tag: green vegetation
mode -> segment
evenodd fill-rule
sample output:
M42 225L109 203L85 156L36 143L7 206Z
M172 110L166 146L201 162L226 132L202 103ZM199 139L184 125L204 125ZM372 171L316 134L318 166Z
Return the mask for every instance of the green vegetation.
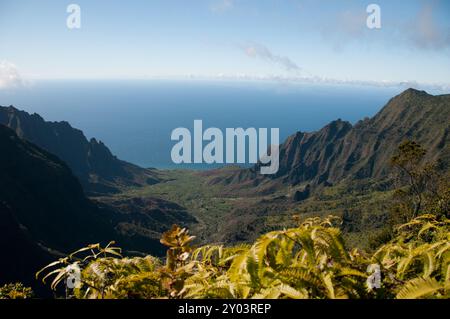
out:
M434 162L428 163L423 161L426 153L422 146L412 141L406 141L399 146L398 153L394 155L391 161L392 165L397 168L397 181L400 187L397 189L395 194L397 201L393 215L402 223L418 216L422 210L431 211L438 215L444 214L449 211L450 183L450 176L440 176L441 172L438 171L439 163Z
M197 172L193 171L174 170L172 171L166 171L160 175L164 182L139 188L132 189L120 195L126 197L139 197L154 196L162 198L169 201L175 202L184 207L196 217L199 222L199 225L194 226L197 233L203 233L212 234L218 232L218 226L217 221L233 208L234 204L238 199L227 197L220 194L223 188L218 185L208 185L207 180Z
M194 232L202 236L196 240L200 243L204 243L212 241L223 241L217 236L228 232L223 228L228 224L224 221L229 218L232 211L238 209L245 212L249 206L259 207L258 202L265 197L257 194L250 196L243 197L237 193L230 194L223 185L209 183L209 177L202 174L202 172L186 170L170 170L160 172L158 176L162 182L152 185L148 185L143 187L129 188L118 194L96 199L104 202L109 203L113 200L120 200L138 198L160 198L170 202L174 202L186 209L191 215L195 217L198 223L190 225L190 229Z
M5 285L2 287L0 287L0 299L28 299L33 297L33 293L31 289L32 288L24 287L24 285L20 283L15 283L13 284L9 284Z
M386 271L386 285L393 288L398 298L419 298L429 296L450 298L450 220L444 217L438 218L434 215L429 214L420 216L405 224L398 227L396 237L389 243L383 246L373 255L373 259L379 261L384 267Z
M273 230L291 226L293 216L300 215L304 219L318 216L325 217L331 214L343 217L344 213L349 218L344 218L344 238L349 241L350 246L362 248L367 248L367 232L374 233L378 232L380 226L384 221L393 192L389 190L380 190L376 182L364 181L358 183L345 181L336 185L318 189L306 200L299 202L293 200L294 193L304 185L294 186L278 185L275 192L265 193L257 186L243 189L234 185L225 185L211 182L216 175L198 171L180 170L170 170L159 173L160 183L134 188L128 188L121 193L106 197L96 199L106 203L135 198L159 198L176 203L185 208L189 214L195 217L198 223L189 225L189 229L199 236L195 239L197 244L207 244L211 242L218 242L232 245L241 242L249 243L256 240L260 235ZM216 174L225 174L224 171L232 169L225 169ZM353 225L347 228L348 223Z
M54 275L51 288L55 290L65 280L73 280L74 272L79 285L70 291L66 290L66 297L87 298L289 298L297 299L380 298L450 298L450 233L448 181L444 175L439 178L437 166L423 163L425 151L415 142L404 142L391 162L401 172L396 179L400 184L396 194L397 199L386 227L371 239L372 253L348 247L341 231L343 220L335 216L302 218L298 215L293 217L298 227L268 232L251 244L226 247L222 245L206 245L196 248L193 244L195 237L190 235L187 229L174 226L162 236L161 243L167 247L167 254L164 262L154 257L123 258L120 250L111 243L103 249L99 244L89 246L51 264L37 274L44 281ZM186 181L186 197L180 199L188 203L194 194L190 190L197 179ZM209 201L214 198L214 188L209 188L209 192L204 190ZM399 218L407 221L399 226L393 223ZM170 194L170 183L162 194ZM329 191L322 196L337 196ZM206 187L198 183L195 188Z
M236 218L239 223L247 216L229 214L230 209L238 214L252 212L251 208L265 210L263 226L255 231L255 239L244 244L211 244L204 237L199 242L187 229L175 225L163 234L160 243L167 247L166 257L125 257L113 241L105 247L94 243L48 265L35 275L46 284L51 278L50 287L58 295L68 298L90 299L155 298L229 298L356 299L402 298L450 298L450 244L449 179L437 165L424 162L426 152L415 142L404 142L392 159L393 166L397 168L397 190L381 187L382 182L372 184L355 182L351 185L343 183L321 189L314 196L299 203L290 202L287 196L280 196L280 192L292 193L296 190L289 187L280 188L276 194L256 195L238 198L224 185L211 183L207 175L196 172L171 171L161 178L164 182L138 189L133 188L116 196L120 198L155 196L180 203L192 211L200 222L194 233L203 231L209 234L222 231L226 221L225 216ZM0 298L29 298L32 291L18 284L0 288ZM361 227L371 218L382 226L375 232L365 232L368 249L355 248L353 242L361 239L347 234L362 234L366 229ZM368 207L382 207L388 212L377 216ZM343 211L339 217L324 214L328 212ZM284 207L284 214L270 213ZM261 234L261 229L274 228Z
M290 298L298 299L319 298L450 298L450 220L443 216L423 215L397 228L395 238L371 255L357 249L347 250L339 228L335 227L339 220L333 217L308 219L295 228L267 233L252 244L232 247L212 246L192 247L193 238L185 228L174 227L163 235L161 242L168 247L165 264L153 257L135 258L121 258L120 249L109 245L105 248L95 245L84 248L44 268L45 275L43 281L53 275L52 289L54 289L71 275L72 269L80 269L80 286L72 290L72 296L78 298Z

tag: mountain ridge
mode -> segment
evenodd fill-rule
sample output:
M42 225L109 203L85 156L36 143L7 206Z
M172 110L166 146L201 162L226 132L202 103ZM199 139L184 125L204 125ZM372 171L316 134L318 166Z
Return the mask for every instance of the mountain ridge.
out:
M267 184L268 189L273 187L273 182L287 183L291 185L296 185L304 183L316 185L331 185L348 178L364 179L369 178L385 178L390 172L389 161L400 143L407 139L426 145L428 150L426 160L441 160L448 165L450 158L450 125L447 121L450 117L450 95L442 95L434 96L422 91L409 89L394 97L373 117L361 120L354 125L340 119L331 122L318 131L312 132L298 132L288 137L280 146L280 164L279 171L273 175L261 176L258 172L261 164L256 164L253 168L236 170L231 173L225 173L219 170L216 176L211 177L211 183L219 183L233 185L241 184L249 186L257 186L261 184Z
M118 192L121 186L136 186L156 183L160 181L155 170L145 169L121 160L114 156L104 143L94 138L88 140L82 131L71 126L67 121L53 122L46 121L36 113L32 114L19 110L13 106L5 107L0 106L0 123L14 130L18 136L27 140L56 155L66 162L81 182L85 190L92 195Z
M0 284L20 280L30 284L34 283L33 274L48 261L61 254L66 254L88 244L99 243L105 244L114 239L128 252L150 253L161 256L165 251L159 240L161 233L170 228L174 220L184 225L197 222L183 207L168 201L147 199L147 201L139 204L143 211L122 211L111 205L97 202L87 198L79 181L65 162L58 157L20 137L12 129L0 124L0 249L9 259L8 264L0 263Z

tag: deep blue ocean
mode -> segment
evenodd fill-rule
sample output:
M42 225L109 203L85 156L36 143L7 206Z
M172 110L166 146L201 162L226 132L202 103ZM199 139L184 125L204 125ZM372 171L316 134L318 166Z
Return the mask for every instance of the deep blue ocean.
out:
M194 119L202 119L204 127L233 128L237 127L280 128L280 141L297 131L313 131L319 129L331 121L340 118L354 123L379 111L389 99L404 90L400 88L389 88L287 84L283 83L198 81L140 80L142 81L38 81L24 88L0 91L0 105L6 106L11 105L31 113L36 112L49 121L68 121L72 126L83 130L88 138L94 137L102 141L120 158L145 167L170 168L176 167L171 161L170 152L175 142L171 141L170 136L172 130L178 127L186 127L192 130Z

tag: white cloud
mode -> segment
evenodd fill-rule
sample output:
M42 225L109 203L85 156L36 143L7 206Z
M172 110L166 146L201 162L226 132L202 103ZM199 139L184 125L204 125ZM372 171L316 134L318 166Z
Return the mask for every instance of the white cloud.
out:
M430 90L442 93L450 93L450 84L446 83L422 83L420 82L407 80L403 81L388 81L362 80L342 79L330 78L318 76L305 76L293 75L271 74L259 74L233 73L219 73L214 75L197 75L191 74L179 77L182 78L196 80L202 80L251 81L262 81L277 82L291 84L298 84L339 85L362 86L374 87L395 88L400 88L404 89L411 88L426 90Z
M380 81L372 80L344 79L330 78L313 74L307 71L299 66L287 56L282 56L272 53L270 49L263 45L255 43L250 43L238 46L248 57L261 59L276 65L289 72L288 74L259 74L261 75L237 73L239 74L218 74L212 78L231 80L270 81L276 81L288 83L319 84L346 85L384 87L396 87L407 88L428 89L446 92L450 92L450 84L446 83L420 83L416 81L407 80L403 81ZM349 24L354 26L354 23Z
M24 85L24 81L21 76L17 68L13 63L6 61L0 61L0 89L12 88L22 86Z
M298 72L303 71L296 63L286 56L282 56L274 54L265 46L260 44L254 43L247 43L239 46L244 52L248 57L255 58L259 58L263 60L274 64L279 66L288 71L293 71Z

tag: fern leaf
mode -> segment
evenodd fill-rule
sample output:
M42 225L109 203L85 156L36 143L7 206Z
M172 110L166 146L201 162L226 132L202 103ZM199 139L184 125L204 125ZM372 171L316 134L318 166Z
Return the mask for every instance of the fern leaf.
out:
M416 278L407 282L399 292L398 292L396 297L399 299L417 299L432 295L444 287L433 278Z
M288 285L284 284L283 284L281 285L280 286L280 292L286 296L292 299L307 299L308 297L308 295L306 291L301 291L294 288Z

